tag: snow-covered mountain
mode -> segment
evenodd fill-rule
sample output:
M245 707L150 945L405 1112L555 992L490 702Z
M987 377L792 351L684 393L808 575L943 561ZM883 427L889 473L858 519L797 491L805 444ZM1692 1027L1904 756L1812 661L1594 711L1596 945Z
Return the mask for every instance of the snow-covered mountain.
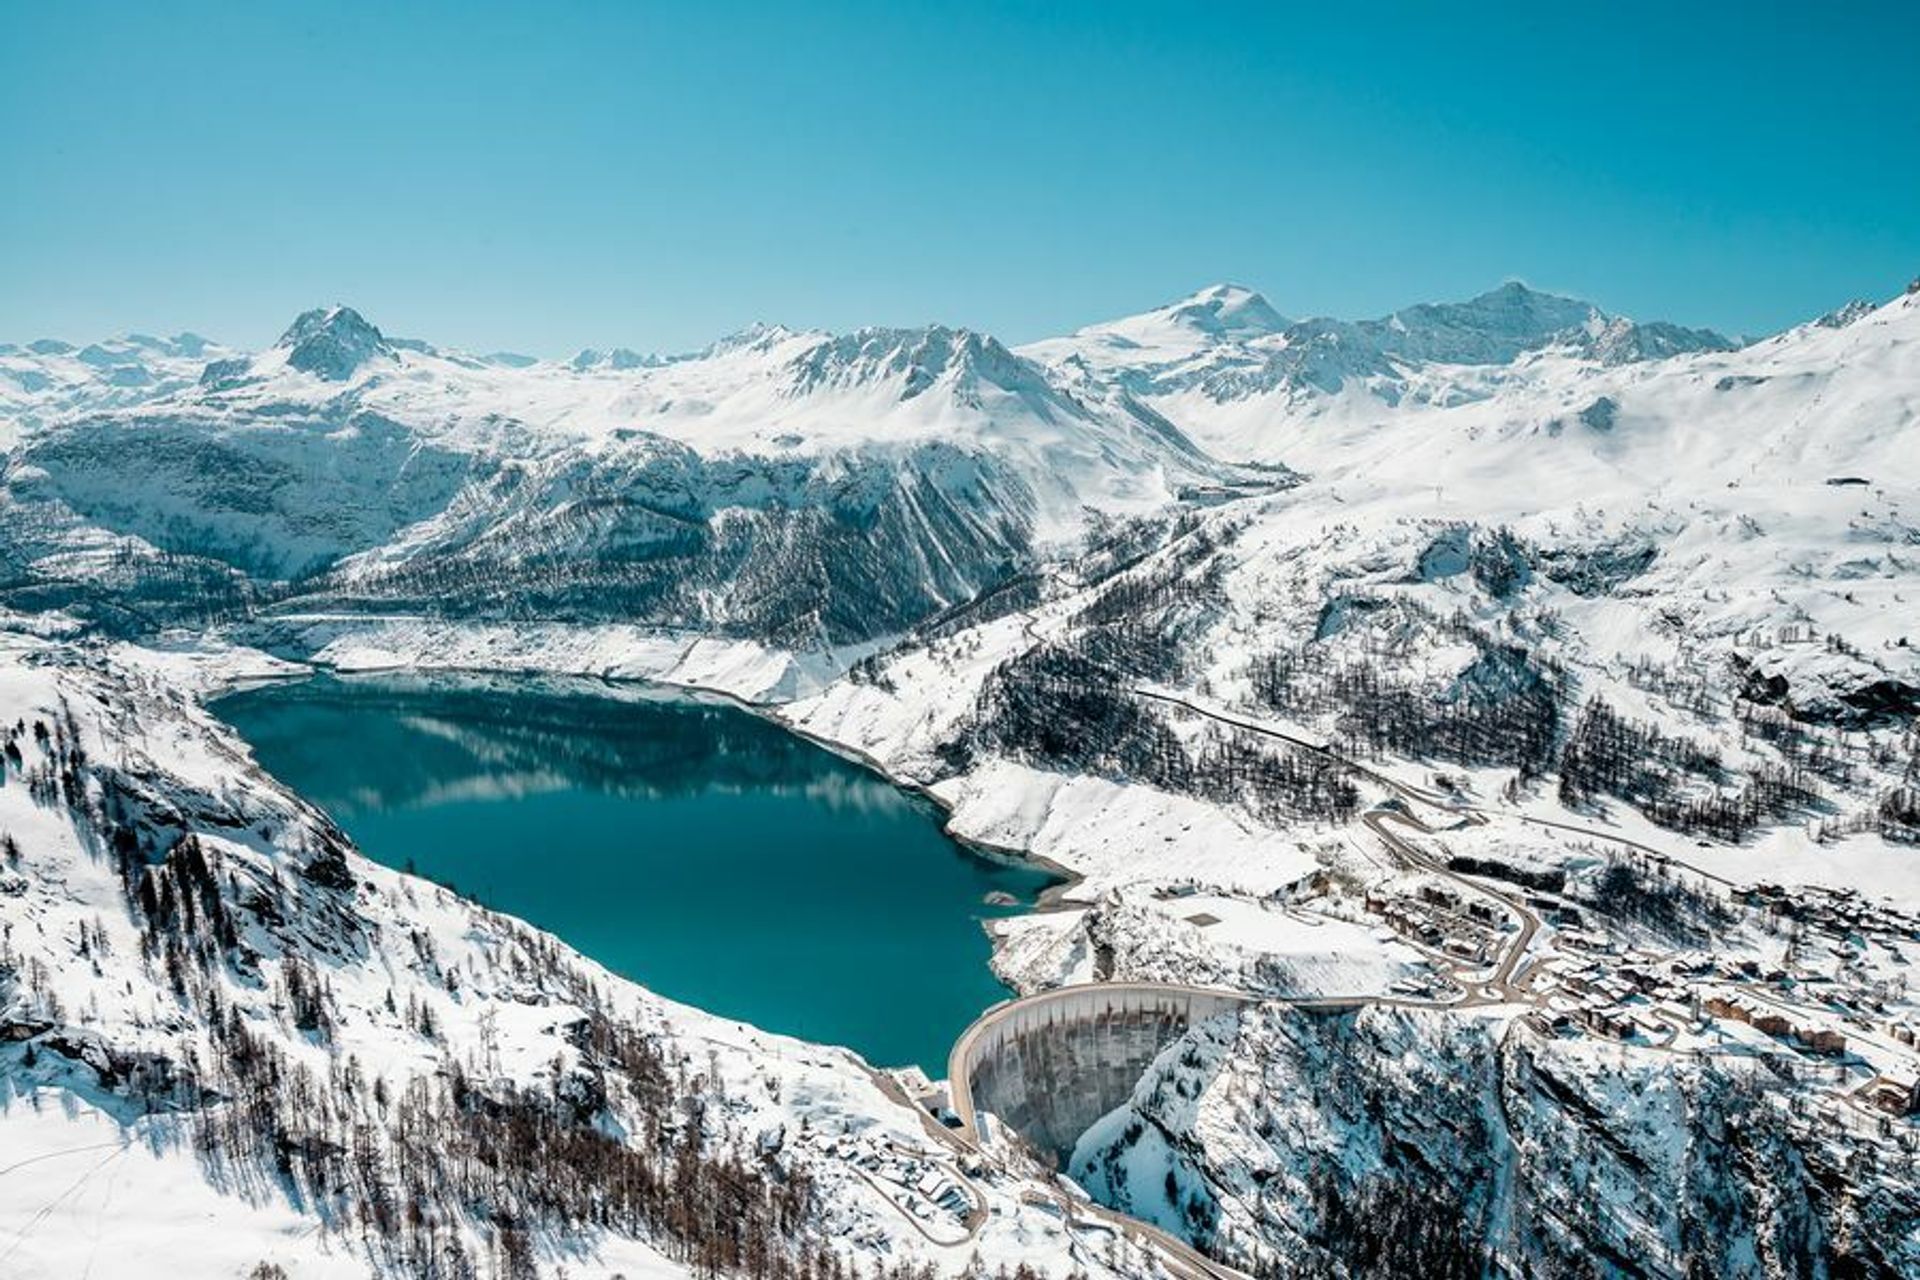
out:
M79 347L57 339L37 339L21 345L0 343L0 425L9 441L63 415L83 410L132 405L180 391L198 379L209 361L225 357L226 350L190 332L167 339L134 333Z
M1151 312L1085 328L1068 337L1037 342L1021 350L1040 362L1122 386L1198 434L1194 437L1224 456L1268 457L1281 440L1280 424L1329 417L1378 417L1404 404L1445 405L1484 395L1489 368L1503 368L1535 352L1585 364L1611 367L1692 352L1732 350L1736 344L1716 333L1659 322L1644 324L1608 315L1590 304L1510 283L1463 302L1413 305L1376 320L1285 319L1260 295L1237 285L1217 285Z
M1213 462L1153 412L1122 394L1088 399L989 337L955 329L867 330L840 336L757 327L687 357L521 364L391 340L349 307L304 312L271 350L210 361L195 380L124 408L85 403L44 428L24 420L9 479L16 498L46 504L51 524L72 518L174 556L215 560L268 583L301 579L329 601L366 598L421 608L419 580L452 576L494 584L488 597L438 598L437 605L483 612L525 589L570 616L647 616L665 625L731 626L797 643L860 641L986 591L1029 562L1036 548L1072 540L1093 512L1120 516L1162 508L1190 490L1285 480Z
M1040 501L1045 532L1069 532L1084 505L1117 510L1164 502L1181 483L1214 477L1216 468L1150 414L1115 415L1079 402L1041 369L985 335L942 327L862 330L841 336L758 325L692 354L667 357L585 353L571 361L519 364L389 340L351 308L335 307L300 315L272 350L210 366L195 392L167 399L155 412L233 417L283 415L293 406L381 413L441 447L517 457L569 448L606 449L638 435L661 436L709 457L770 456L808 458L868 449L902 449L931 440L1006 460L1020 470Z
M1468 1276L1524 1267L1543 1274L1772 1276L1901 1274L1915 1265L1916 1186L1899 1157L1883 1166L1873 1139L1818 1118L1812 1098L1776 1107L1771 1084L1737 1055L1633 1053L1590 1040L1548 1036L1510 1019L1371 1009L1349 1018L1314 1021L1272 1012L1211 1026L1156 1063L1129 1101L1085 1137L1075 1158L1078 1178L1143 1217L1208 1237L1244 1268L1282 1273Z
M663 1216L645 1133L669 1135L691 1179L731 1179L755 1238L802 1178L815 1189L797 1240L842 1240L862 1265L1039 1266L1045 1274L1218 1275L1178 1245L1075 1199L1010 1134L955 1140L847 1053L783 1042L656 1000L529 929L365 861L194 705L208 691L267 671L408 666L583 674L717 689L936 798L959 837L1040 858L1075 878L1054 909L994 921L994 968L1021 992L1113 982L1230 992L1243 1011L1182 1029L1067 1161L1081 1188L1233 1266L1285 1275L1908 1275L1920 1261L1920 1127L1898 1105L1919 1064L1920 929L1920 286L1747 344L1509 285L1462 303L1412 306L1375 321L1295 320L1235 285L1022 349L944 326L823 334L759 325L687 355L476 356L390 335L345 306L307 311L265 352L131 338L82 351L45 342L1 352L0 623L0 809L0 1083L73 1112L0 1110L0 1133L50 1157L138 1135L137 1188L186 1187L125 1237L179 1242L191 1215L213 1214L243 1245L291 1237L300 1267L407 1273L434 1239L677 1276L708 1226ZM401 1218L381 1219L420 1167L424 1117L471 1155L495 1123L623 1181L563 1181L543 1200L525 1167L502 1168L492 1204L465 1163ZM909 1149L963 1191L964 1247L868 1175ZM262 1102L270 1076L317 1100L307 1121ZM248 1201L215 1191L274 1167L284 1183Z
M394 614L650 626L815 651L883 643L981 599L1030 600L1036 571L1131 519L1175 511L1240 531L1217 562L1232 630L1215 643L1240 653L1274 610L1316 616L1333 595L1387 567L1442 586L1492 538L1571 608L1686 620L1696 639L1725 639L1755 679L1784 680L1804 708L1920 689L1901 609L1916 475L1914 365L1920 339L1920 294L1843 310L1740 348L1705 332L1612 319L1589 305L1508 285L1465 303L1408 307L1378 322L1289 321L1252 291L1222 285L1158 310L1014 352L985 335L937 327L827 335L759 325L690 355L630 360L502 361L390 338L348 307L307 311L264 353L214 356L192 380L178 375L190 343L169 345L173 386L120 406L114 387L77 378L14 420L0 545L25 612L126 631L235 612ZM74 353L47 344L7 356L14 384L52 386ZM1834 629L1859 651L1814 661L1755 635L1793 635ZM1597 616L1579 636L1595 662L1631 662L1636 649ZM1273 575L1285 571L1312 584L1276 594Z

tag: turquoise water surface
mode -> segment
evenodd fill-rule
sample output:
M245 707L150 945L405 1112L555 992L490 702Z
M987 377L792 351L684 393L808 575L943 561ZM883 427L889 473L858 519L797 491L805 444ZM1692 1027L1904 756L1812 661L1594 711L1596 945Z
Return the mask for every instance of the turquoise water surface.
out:
M469 896L553 932L587 955L667 996L776 1031L853 1047L879 1065L919 1064L939 1078L953 1037L1006 990L990 975L981 917L1020 909L982 904L996 890L1029 904L1049 877L977 857L941 834L935 809L867 771L739 709L683 698L618 696L596 685L508 679L322 678L250 689L218 700L213 709L251 743L262 765L330 813L370 857L450 883Z

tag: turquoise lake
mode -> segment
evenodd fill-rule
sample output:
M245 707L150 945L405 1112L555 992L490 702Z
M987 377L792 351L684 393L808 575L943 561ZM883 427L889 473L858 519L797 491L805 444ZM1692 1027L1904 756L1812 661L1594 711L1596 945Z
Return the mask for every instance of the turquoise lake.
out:
M853 1047L877 1065L918 1064L939 1079L951 1041L985 1007L1009 994L990 973L982 918L1024 909L1051 880L1045 873L980 857L941 834L937 809L870 772L736 708L686 698L622 695L585 682L404 677L323 678L257 687L221 698L212 709L245 737L263 766L329 813L371 858L451 884L464 894L553 932L586 955L666 996L779 1032ZM988 893L1012 894L1020 906L986 906Z

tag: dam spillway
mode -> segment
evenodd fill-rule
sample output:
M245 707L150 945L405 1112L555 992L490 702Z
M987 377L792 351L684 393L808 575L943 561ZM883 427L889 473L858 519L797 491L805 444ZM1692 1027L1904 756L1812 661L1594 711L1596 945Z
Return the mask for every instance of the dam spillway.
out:
M957 1041L948 1064L953 1106L965 1130L980 1138L979 1114L988 1112L1064 1168L1080 1136L1100 1118L1125 1102L1158 1054L1198 1021L1250 1004L1251 998L1230 992L1166 984L1114 983L1063 988L1012 1001L988 1011Z

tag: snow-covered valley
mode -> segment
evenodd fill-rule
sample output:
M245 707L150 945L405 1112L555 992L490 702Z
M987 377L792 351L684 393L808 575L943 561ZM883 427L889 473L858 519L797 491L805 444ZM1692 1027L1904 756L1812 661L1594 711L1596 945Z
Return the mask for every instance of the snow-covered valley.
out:
M1745 344L1512 286L1371 321L1294 320L1232 285L1022 349L945 327L832 335L760 326L687 356L479 357L390 337L345 307L307 312L265 353L182 339L0 348L0 405L10 443L0 504L0 725L9 726L0 796L0 1272L129 1275L151 1257L193 1258L194 1274L792 1274L1031 1267L1039 1275L1903 1275L1920 1270L1920 1002L1909 993L1920 915L1920 291ZM239 680L310 669L534 672L664 684L719 693L939 801L956 836L1069 874L1052 909L993 922L995 971L1023 994L1102 982L1235 993L1245 1010L1178 1026L1138 1085L1082 1138L1061 1180L1005 1126L949 1128L955 1091L664 1001L524 925L368 860L200 705Z

